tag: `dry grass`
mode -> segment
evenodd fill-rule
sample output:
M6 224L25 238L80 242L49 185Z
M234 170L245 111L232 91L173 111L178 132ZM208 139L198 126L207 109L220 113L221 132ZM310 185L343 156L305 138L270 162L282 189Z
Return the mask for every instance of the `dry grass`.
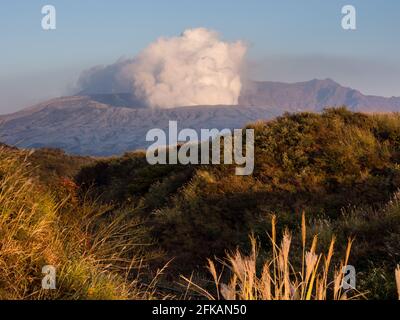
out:
M143 243L144 232L141 220L133 218L134 214L129 210L112 210L107 206L100 205L86 199L77 199L75 187L71 181L64 181L55 196L42 186L32 173L26 153L0 148L0 299L139 299L174 298L159 294L156 284L164 269L159 270L154 276L145 274L147 260L155 257L148 256L149 242ZM318 236L307 244L306 218L303 213L301 238L302 248L301 265L298 271L291 263L290 252L293 237L286 229L279 244L277 237L276 218L272 218L272 230L269 236L272 246L269 259L259 269L260 249L255 238L251 236L251 253L247 256L238 251L229 254L225 260L208 261L208 268L213 278L216 289L214 294L197 285L187 278L188 289L193 289L208 299L247 300L333 300L354 299L362 296L353 291L351 296L340 287L343 279L342 267L348 264L353 240L348 241L346 253L340 264L335 267L332 262L335 249L335 238L332 239L326 254L317 253ZM46 265L54 265L57 271L57 289L49 291L41 289L42 269ZM400 300L400 265L394 272ZM226 282L223 271L217 271L221 267L230 271L229 278Z
M296 271L290 262L290 249L292 241L292 237L289 231L285 231L280 245L278 246L276 230L276 218L272 218L272 231L270 237L272 248L271 259L264 262L261 272L257 272L257 263L259 255L259 248L254 237L251 237L251 252L249 256L244 256L238 249L234 254L229 254L225 260L218 260L219 265L230 270L231 275L228 283L222 283L223 274L217 272L217 265L212 261L208 259L208 268L214 280L217 292L216 296L197 285L190 279L184 278L192 289L202 294L209 299L244 300L324 300L331 299L338 300L349 299L348 292L343 291L341 284L343 279L342 267L347 265L353 240L349 239L345 256L338 267L331 270L332 258L334 254L335 238L331 241L328 252L324 255L316 252L318 237L314 236L311 246L307 249L305 217L303 213L302 222L302 237L303 253L301 271ZM361 295L355 295L351 298L356 298ZM330 279L331 271L333 271L333 275Z
M130 212L118 211L113 216L109 216L109 207L99 205L90 201L77 199L72 182L64 183L57 192L57 196L51 195L36 179L28 162L26 153L0 148L0 299L152 299L155 295L155 283L160 273L146 286L141 284L139 277L148 257L143 253L147 245L142 243L142 233L141 221L128 216ZM56 285L58 290L42 290L41 281L44 276L41 272L44 265L52 265L56 267L57 272Z
M400 301L400 265L399 265L396 270L395 273L395 275L397 287L399 299Z

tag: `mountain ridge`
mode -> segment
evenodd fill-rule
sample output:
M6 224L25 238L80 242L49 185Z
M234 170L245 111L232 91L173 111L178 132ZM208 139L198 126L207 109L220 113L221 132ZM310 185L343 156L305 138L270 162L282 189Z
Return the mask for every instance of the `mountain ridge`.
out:
M179 107L168 109L158 109L144 108L131 93L101 93L81 92L84 96L77 95L52 99L11 114L0 116L0 141L8 144L25 148L55 147L63 149L68 153L84 155L109 156L121 154L127 151L146 148L150 143L145 140L146 134L152 128L167 129L169 120L177 120L179 129L192 128L198 131L202 129L227 129L242 128L247 124L259 120L267 120L283 114L285 112L297 112L302 111L321 112L326 106L335 107L345 105L352 111L371 112L385 112L400 111L400 97L389 98L364 95L357 90L344 87L330 79L314 80L289 84L280 82L245 82L238 106L203 106Z
M253 106L263 104L274 105L278 105L282 108L292 111L319 111L328 106L338 106L345 105L353 111L374 112L382 111L386 112L395 111L400 111L400 97L384 97L372 95L364 95L358 90L343 86L331 79L328 78L323 80L315 79L309 81L290 83L267 81L252 81L249 85L244 87L239 102L240 105Z
M215 128L219 129L230 128L240 128L251 122L261 119L270 118L280 114L279 110L271 108L257 107L244 108L239 106L207 106L185 107L169 109L137 109L122 107L116 107L96 102L86 97L72 97L70 102L68 98L63 98L63 103L61 107L57 99L31 109L33 113L25 111L20 112L0 118L0 141L25 148L32 148L51 147L63 149L69 153L83 155L106 156L116 155L137 149L144 149L152 143L145 140L146 134L150 129L157 128L167 130L170 119L178 122L179 129L192 128L198 131L204 128Z

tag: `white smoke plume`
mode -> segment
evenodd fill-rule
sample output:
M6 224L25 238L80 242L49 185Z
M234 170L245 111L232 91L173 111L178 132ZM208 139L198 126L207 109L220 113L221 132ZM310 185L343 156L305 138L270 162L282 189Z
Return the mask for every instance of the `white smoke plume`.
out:
M181 36L168 38L160 38L146 48L135 58L117 63L114 68L109 66L102 69L101 75L108 74L108 70L115 70L114 78L119 85L123 83L130 86L135 96L142 101L149 107L168 108L183 106L208 105L237 105L242 86L240 74L242 65L247 49L244 43L239 41L230 43L222 41L216 32L203 28L185 30ZM93 80L97 72L88 72ZM82 84L88 79L80 79ZM115 92L115 86L111 89Z

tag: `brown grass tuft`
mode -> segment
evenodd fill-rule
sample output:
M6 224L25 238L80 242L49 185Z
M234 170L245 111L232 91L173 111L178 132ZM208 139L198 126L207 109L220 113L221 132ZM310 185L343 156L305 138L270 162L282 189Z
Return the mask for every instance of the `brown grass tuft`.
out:
M216 263L208 259L209 269L216 284L217 296L215 297L209 292L190 281L189 285L193 286L194 290L210 299L243 300L324 300L331 299L340 300L349 299L348 292L343 292L341 285L343 278L341 271L343 266L347 265L353 240L349 240L345 256L335 273L333 279L329 280L332 258L334 254L335 238L332 238L327 255L317 252L318 237L315 236L308 250L306 240L305 217L303 213L302 223L303 262L299 273L290 262L290 250L292 237L289 231L285 229L280 245L277 244L276 231L276 217L272 217L272 227L270 239L272 246L271 258L264 262L259 273L257 269L257 261L259 257L259 248L255 236L250 236L251 252L247 257L238 250L232 254L228 254L226 260L217 260L219 265L230 270L230 281L226 284L221 282L222 272L218 275Z
M397 287L399 299L400 301L400 265L399 265L396 270L395 273L395 275Z
M78 201L72 189L68 187L68 192L61 191L55 196L40 184L28 162L26 153L0 148L0 299L148 299L154 297L156 280L160 273L146 286L140 283L138 276L143 268L148 257L143 254L147 245L141 242L141 221L130 216L130 212L118 211L112 216L108 213L110 208L85 199ZM43 290L41 285L43 276L42 267L46 265L53 265L56 269L56 290Z

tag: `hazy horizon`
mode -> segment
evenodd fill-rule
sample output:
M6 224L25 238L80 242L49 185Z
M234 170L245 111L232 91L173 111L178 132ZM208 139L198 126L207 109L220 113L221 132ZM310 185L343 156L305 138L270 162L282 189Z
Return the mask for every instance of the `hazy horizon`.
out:
M277 81L290 83L318 79L331 78L342 85L359 90L364 94L390 97L400 95L400 44L394 31L400 29L400 22L397 15L400 10L400 3L393 0L382 2L374 0L363 1L353 0L352 4L357 8L357 31L346 31L341 28L341 7L349 2L336 0L325 2L314 0L303 3L294 0L276 1L255 1L243 3L229 1L190 3L180 0L168 1L154 1L150 4L139 1L87 1L83 3L75 1L64 2L57 0L51 2L57 9L57 30L43 31L41 25L43 2L35 0L28 3L20 1L4 1L0 22L0 30L3 46L0 56L0 114L10 113L35 104L49 98L71 94L81 72L97 65L111 65L121 58L131 59L158 38L179 36L184 30L199 27L217 31L224 42L241 41L247 45L246 77L255 80Z

